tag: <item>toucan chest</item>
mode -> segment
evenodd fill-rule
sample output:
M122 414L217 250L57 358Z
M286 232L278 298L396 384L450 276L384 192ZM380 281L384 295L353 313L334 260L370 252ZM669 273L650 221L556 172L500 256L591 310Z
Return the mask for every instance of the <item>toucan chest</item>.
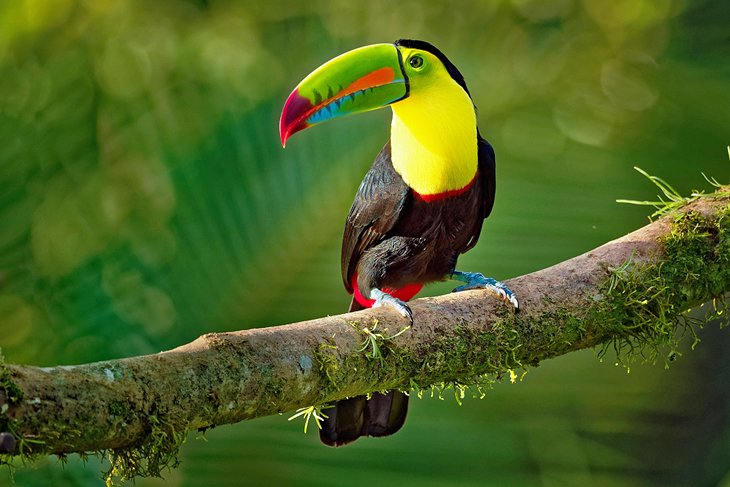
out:
M412 282L424 283L440 280L454 269L459 255L467 250L473 237L480 230L478 204L481 197L481 185L476 181L462 193L433 201L428 201L420 197L411 190L398 222L390 233L399 243L403 237L409 244L403 247L394 246L393 249L399 254L395 260L401 263L390 268L383 278L383 286L397 288ZM382 245L389 248L388 239ZM403 254L404 249L408 254ZM391 257L383 257L387 260Z
M461 253L464 249L479 225L480 221L479 207L482 196L477 174L465 187L450 194L441 195L437 198L421 195L412 190L410 194L394 233L403 236L421 238L435 249L439 253Z

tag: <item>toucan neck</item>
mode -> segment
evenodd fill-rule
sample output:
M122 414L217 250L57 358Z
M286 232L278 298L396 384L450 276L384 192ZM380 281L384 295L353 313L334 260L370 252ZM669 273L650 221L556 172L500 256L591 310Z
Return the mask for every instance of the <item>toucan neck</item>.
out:
M477 130L475 110L470 97L454 82L455 88L417 93L391 106L393 111L391 130L391 151L393 166L408 185L421 195L432 195L456 191L467 187L473 180L476 174L478 165L477 154Z

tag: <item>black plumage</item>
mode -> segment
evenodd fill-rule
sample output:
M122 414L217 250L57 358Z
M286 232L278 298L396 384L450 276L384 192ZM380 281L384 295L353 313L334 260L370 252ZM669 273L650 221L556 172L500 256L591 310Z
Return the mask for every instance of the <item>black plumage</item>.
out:
M487 141L478 136L478 172L472 185L463 193L429 202L418 196L403 180L393 167L390 157L390 143L386 144L361 183L346 221L343 239L341 266L343 282L348 292L353 293L352 278L357 271L359 288L365 297L372 288L386 288L396 289L410 283L427 283L444 279L453 271L459 254L466 252L477 243L484 219L490 214L494 202L495 184L495 165L493 149Z
M396 289L411 283L426 283L444 279L453 272L459 255L472 248L478 241L484 219L490 214L495 198L495 158L491 145L478 135L478 171L472 184L462 193L428 202L414 192L394 169L390 157L390 142L382 149L359 187L345 225L341 261L342 278L347 291L353 293L353 277L357 272L357 283L361 293L366 297L372 288L387 288ZM331 446L340 446L351 442L362 436L383 436L395 433L404 424L409 397L400 391L391 391L386 394L373 393L370 399L359 396L340 401L324 411L327 416L320 431L320 440ZM353 296L349 311L364 309Z

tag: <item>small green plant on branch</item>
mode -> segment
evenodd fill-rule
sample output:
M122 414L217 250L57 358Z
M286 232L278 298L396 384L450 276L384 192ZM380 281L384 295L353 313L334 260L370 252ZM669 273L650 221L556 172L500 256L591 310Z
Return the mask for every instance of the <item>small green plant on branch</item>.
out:
M693 190L689 197L682 196L679 192L663 179L649 174L645 171L638 167L633 168L648 179L661 190L662 195L657 195L658 200L653 201L643 200L617 199L616 202L621 203L648 206L653 206L656 210L649 216L650 220L660 217L685 205L702 197L711 197L720 196L721 193L715 192L706 194L702 191ZM716 188L720 188L723 186L714 178L708 177L703 173L702 174L706 181ZM730 156L730 146L728 149Z
M381 350L381 344L386 344L402 334L412 327L408 326L404 328L396 334L390 336L386 335L387 329L382 332L377 331L378 326L378 322L376 319L372 327L364 327L360 330L365 336L365 338L361 345L363 345L357 351L358 353L365 352L364 355L370 360L379 360L382 364L384 361L383 354Z
M321 406L310 406L297 409L294 415L288 418L288 422L300 417L303 417L304 421L304 432L306 435L310 419L314 419L317 429L321 429L321 422L328 417L327 415L322 412L322 409L328 407L327 405Z

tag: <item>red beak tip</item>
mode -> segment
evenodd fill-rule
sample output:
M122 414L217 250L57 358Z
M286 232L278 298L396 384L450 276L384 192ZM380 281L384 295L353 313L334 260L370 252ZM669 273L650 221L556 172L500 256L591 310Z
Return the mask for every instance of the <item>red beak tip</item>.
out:
M291 134L288 130L282 130L280 133L280 138L283 149L284 148L286 147L286 143Z
M288 129L287 128L284 124L284 120L283 119L284 113L282 113L282 118L280 119L279 126L279 130L280 140L282 145L285 149L287 139L288 139L290 134Z

